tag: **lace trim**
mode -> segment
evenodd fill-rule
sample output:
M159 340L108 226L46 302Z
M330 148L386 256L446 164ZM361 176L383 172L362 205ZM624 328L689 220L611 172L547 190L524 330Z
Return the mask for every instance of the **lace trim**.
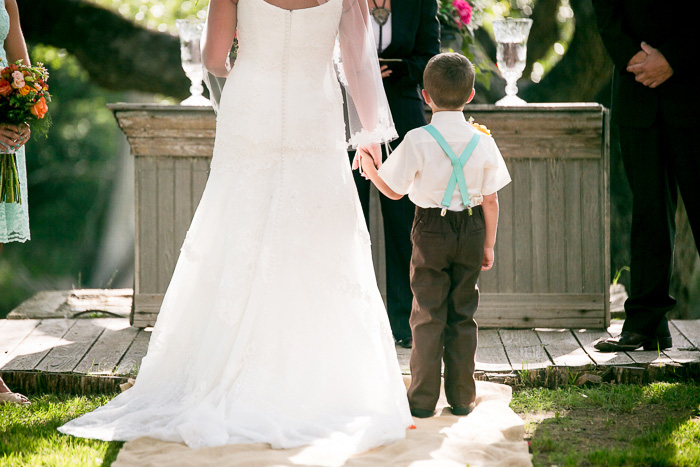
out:
M364 129L360 132L353 134L348 141L350 147L354 149L358 148L360 146L365 146L373 144L379 144L392 141L398 138L398 135L393 125L386 126L380 126L372 131Z

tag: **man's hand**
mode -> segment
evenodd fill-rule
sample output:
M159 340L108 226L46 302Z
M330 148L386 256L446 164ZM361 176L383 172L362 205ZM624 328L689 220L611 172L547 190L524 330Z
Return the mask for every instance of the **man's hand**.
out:
M385 78L391 75L392 71L388 66L389 65L382 65L380 69L382 78Z
M627 67L643 63L648 58L648 54L642 50L641 50L635 54L629 61L627 65Z
M670 78L673 74L673 70L661 52L642 41L642 51L648 55L647 59L641 63L627 66L627 71L634 73L637 81L650 88L654 88L660 85Z
M489 248L485 247L484 250L484 258L483 258L481 270L484 271L490 270L493 267L495 258L494 253L494 248Z

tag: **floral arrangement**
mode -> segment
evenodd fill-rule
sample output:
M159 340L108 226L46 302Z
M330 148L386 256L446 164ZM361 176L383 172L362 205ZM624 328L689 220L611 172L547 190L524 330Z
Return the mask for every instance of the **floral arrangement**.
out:
M472 116L468 119L468 123L474 127L477 130L489 136L491 136L491 131L484 125L475 122Z
M465 0L439 0L438 13L438 18L442 28L455 28L461 31L464 28L470 24L473 13L473 7Z
M30 125L35 133L46 135L50 124L50 119L47 114L48 104L51 100L47 84L48 72L41 63L36 66L22 65L22 59L0 70L0 120L4 123L19 125L23 124ZM7 149L4 145L0 145L0 202L15 203L21 204L16 158L11 148Z

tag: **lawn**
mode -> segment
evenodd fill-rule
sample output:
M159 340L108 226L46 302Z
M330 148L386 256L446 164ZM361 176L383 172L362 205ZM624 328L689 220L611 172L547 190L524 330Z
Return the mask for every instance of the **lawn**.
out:
M30 397L33 403L25 408L7 404L0 407L0 467L35 466L54 466L58 467L79 466L110 466L123 443L81 439L59 433L56 428L69 420L94 409L110 400L113 396L104 395L80 396L71 396L42 395Z
M530 441L534 464L541 466L557 465L562 466L700 466L700 385L696 383L655 383L647 386L615 385L606 384L598 387L584 389L571 386L554 390L542 389L522 389L515 391L511 407L525 420L526 436Z
M700 383L655 383L647 386L613 385L606 384L590 388L567 387L558 389L516 389L511 406L525 420L527 437L530 441L535 466L566 465L587 466L700 466ZM33 404L28 407L0 406L0 466L110 466L123 443L80 439L61 434L55 430L60 425L107 402L112 396L68 396L40 395L32 397Z

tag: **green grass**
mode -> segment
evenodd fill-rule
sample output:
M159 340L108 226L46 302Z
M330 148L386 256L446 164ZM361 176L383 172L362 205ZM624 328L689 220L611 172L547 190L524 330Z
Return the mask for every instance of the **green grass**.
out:
M700 466L700 383L656 383L647 386L607 385L591 388L568 387L555 390L543 389L522 389L515 392L510 406L525 419L526 436L530 439L534 465L587 466Z
M66 396L43 395L30 398L33 403L29 406L21 407L7 404L0 407L0 467L33 466L109 466L115 459L122 442L107 442L77 438L59 433L57 427L80 415L93 410L109 401L114 396Z

